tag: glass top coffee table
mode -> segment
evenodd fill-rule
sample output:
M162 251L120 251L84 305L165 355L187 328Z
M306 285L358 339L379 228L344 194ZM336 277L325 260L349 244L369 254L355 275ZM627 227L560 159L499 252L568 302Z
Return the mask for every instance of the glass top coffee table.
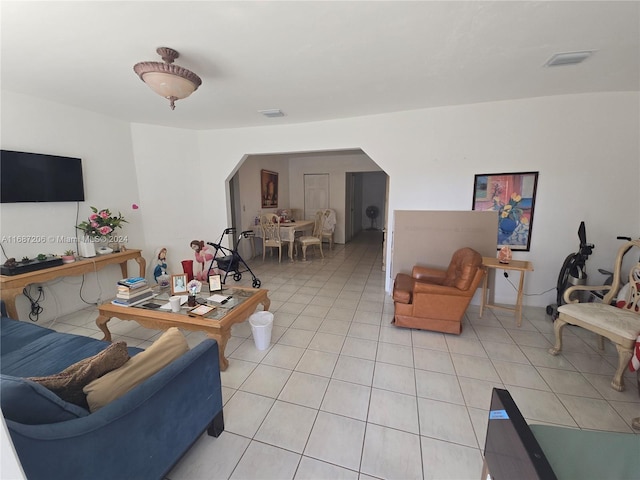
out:
M108 328L107 323L114 317L120 320L134 321L146 328L165 330L172 327L193 331L202 331L218 342L219 348L220 369L224 371L228 366L228 361L224 354L227 342L231 335L230 331L233 324L244 322L256 309L261 303L265 312L269 310L270 300L267 295L269 290L239 287L230 287L214 293L226 297L231 297L224 304L205 300L212 295L205 291L197 295L197 302L215 307L212 311L203 316L189 316L190 307L184 305L179 312L174 312L160 308L148 308L143 305L149 302L162 305L167 304L170 294L166 289L162 290L155 288L156 296L143 304L135 306L122 306L114 304L110 301L98 306L99 315L96 320L96 324L105 335L103 340L111 341L111 333Z

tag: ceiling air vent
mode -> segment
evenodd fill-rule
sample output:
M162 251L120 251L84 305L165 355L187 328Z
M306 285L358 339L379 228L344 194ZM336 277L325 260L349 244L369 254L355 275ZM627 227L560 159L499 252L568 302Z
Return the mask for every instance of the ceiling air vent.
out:
M593 51L578 51L580 52L575 52L559 53L552 56L545 64L545 66L556 66L571 65L581 63L593 54Z
M271 118L279 117L283 117L284 113L279 109L269 109L265 110L259 110L258 113L260 113L266 117Z

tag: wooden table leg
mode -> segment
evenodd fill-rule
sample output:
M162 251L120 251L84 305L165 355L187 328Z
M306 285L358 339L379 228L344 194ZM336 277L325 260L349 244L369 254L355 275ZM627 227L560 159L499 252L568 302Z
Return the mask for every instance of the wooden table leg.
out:
M479 314L479 318L482 318L483 312L486 304L487 290L489 272L487 268L483 280L482 297Z
M517 326L520 327L522 323L522 307L523 287L525 271L520 271L520 277L517 295L516 308Z
M219 333L209 333L208 337L213 339L217 341L218 345L219 353L219 362L221 371L225 371L228 367L229 363L228 359L224 355L227 343L230 336L230 329L221 329Z
M265 311L268 311L270 307L271 301L268 297L269 296L265 296L265 298L260 304L264 305L263 306L263 310Z
M112 317L100 314L97 318L96 320L96 324L104 334L105 335L103 339L101 340L111 342L112 340L111 334L107 326L107 323Z
M146 260L141 256L137 257L133 259L138 263L139 267L139 276L144 278L146 269ZM122 276L122 278L128 278L128 268L127 261L125 261L120 264Z
M6 289L2 291L2 298L5 302L8 317L17 320L18 318L18 314L15 302L18 295L22 293L22 289Z

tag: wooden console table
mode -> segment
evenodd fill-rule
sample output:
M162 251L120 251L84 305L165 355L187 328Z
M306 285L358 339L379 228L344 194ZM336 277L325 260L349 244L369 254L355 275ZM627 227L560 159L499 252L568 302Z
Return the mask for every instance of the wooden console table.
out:
M120 264L123 279L128 277L127 260L135 260L139 266L139 276L145 277L146 262L141 254L141 250L132 249L115 253L100 255L49 268L12 276L0 275L0 290L1 298L5 301L8 315L12 318L19 319L15 304L16 297L23 293L23 289L29 285L43 283L61 277L81 275L100 270L110 264Z
M487 273L484 277L483 283L482 300L479 315L481 319L485 307L490 308L506 310L515 312L518 327L520 327L522 322L522 300L525 271L534 271L532 262L526 261L511 260L508 264L500 263L497 258L489 257L483 257L483 266L487 269ZM520 272L520 278L517 293L517 297L515 307L508 307L489 303L487 297L489 272L492 268L494 270L499 269Z

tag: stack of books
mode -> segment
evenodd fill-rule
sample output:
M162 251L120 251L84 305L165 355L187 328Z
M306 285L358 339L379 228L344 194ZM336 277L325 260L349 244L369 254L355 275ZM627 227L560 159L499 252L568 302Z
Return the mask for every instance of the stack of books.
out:
M114 304L124 306L132 306L146 301L154 297L154 293L149 286L145 278L141 277L134 277L123 279L118 282L116 298L111 302Z

